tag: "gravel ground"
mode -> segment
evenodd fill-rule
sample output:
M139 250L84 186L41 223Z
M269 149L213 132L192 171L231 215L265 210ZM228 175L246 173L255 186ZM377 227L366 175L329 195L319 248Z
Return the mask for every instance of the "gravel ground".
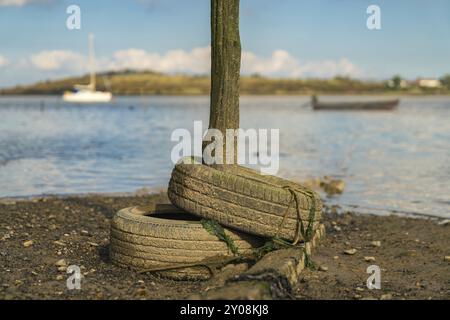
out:
M0 299L184 299L195 293L201 292L218 285L212 282L177 282L147 274L141 274L112 265L108 259L109 229L110 219L117 210L129 206L168 202L165 194L148 196L107 196L93 195L74 197L20 200L0 199ZM396 217L379 217L367 215L327 213L324 218L328 234L313 254L317 270L306 270L294 295L299 299L360 299L364 298L405 299L450 299L450 263L446 257L450 255L450 224L438 224L439 221ZM66 285L66 267L70 265L79 265L82 271L81 290L67 290ZM366 286L366 268L373 263L381 268L381 290L368 290Z

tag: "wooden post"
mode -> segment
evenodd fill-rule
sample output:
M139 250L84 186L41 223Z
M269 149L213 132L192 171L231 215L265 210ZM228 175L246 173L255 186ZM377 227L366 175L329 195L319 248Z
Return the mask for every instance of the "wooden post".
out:
M226 129L239 129L239 90L241 55L241 47L239 29L239 0L211 0L211 52L212 56L211 71L211 86L210 119L209 128L221 130L224 138L224 146L223 155L226 156ZM237 138L234 136L234 163L237 163Z

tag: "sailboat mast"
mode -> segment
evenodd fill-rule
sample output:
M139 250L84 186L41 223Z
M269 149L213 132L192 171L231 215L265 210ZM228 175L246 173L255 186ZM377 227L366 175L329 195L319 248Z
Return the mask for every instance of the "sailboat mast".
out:
M95 65L95 61L94 42L94 36L91 32L91 34L89 34L89 55L90 75L90 85L91 89L95 91L96 89L96 82Z

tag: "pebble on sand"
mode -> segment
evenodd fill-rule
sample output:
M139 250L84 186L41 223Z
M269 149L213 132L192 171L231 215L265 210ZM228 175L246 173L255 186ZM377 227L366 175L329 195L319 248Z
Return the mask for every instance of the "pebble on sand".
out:
M322 266L324 265L320 266L319 267L319 271L324 271L324 272L328 271L328 267L326 266Z
M381 245L381 241L372 241L371 244L373 247L380 247Z
M381 300L391 300L392 298L392 294L383 294L380 299Z
M364 261L369 262L374 262L376 260L375 257L369 256L365 257L364 256Z
M55 264L55 266L60 267L66 267L67 265L67 261L65 259L62 259L58 260Z
M450 262L450 256L446 256L445 255L444 260Z
M25 247L29 247L33 245L34 242L32 240L28 240L28 241L23 242L23 246Z
M353 255L358 251L355 249L348 249L350 250L345 250L344 253L348 255Z

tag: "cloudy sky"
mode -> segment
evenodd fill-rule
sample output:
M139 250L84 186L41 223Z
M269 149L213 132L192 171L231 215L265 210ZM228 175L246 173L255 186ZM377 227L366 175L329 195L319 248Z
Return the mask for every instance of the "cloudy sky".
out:
M343 75L367 79L384 79L398 73L408 78L425 77L438 77L450 72L450 1L446 0L281 0L241 0L241 34L243 49L242 73L247 74L255 73L276 77L328 77ZM87 39L90 32L95 33L96 45L97 68L101 70L148 69L171 73L207 74L209 70L210 60L210 31L209 20L210 0L0 0L0 87L4 87L86 73ZM381 9L381 30L371 31L366 28L367 6L377 4ZM70 30L66 28L67 6L77 4L81 9L81 30Z

